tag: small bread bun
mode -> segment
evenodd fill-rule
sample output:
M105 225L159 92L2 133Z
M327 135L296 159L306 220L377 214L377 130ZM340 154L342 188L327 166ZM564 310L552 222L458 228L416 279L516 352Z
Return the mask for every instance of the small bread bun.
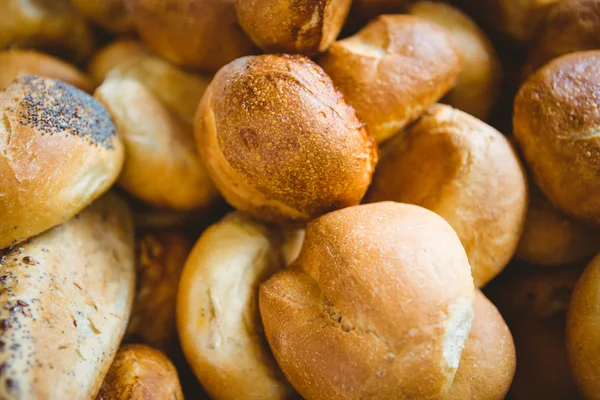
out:
M125 9L124 0L70 0L77 9L84 15L105 29L113 33L120 34L131 32L134 28L132 19Z
M33 48L61 56L66 59L79 63L89 56L94 49L94 37L93 32L82 15L73 7L69 0L34 1L30 0L2 0L2 17L0 21L0 49L13 48Z
M93 92L93 86L89 79L80 71L76 67L49 55L29 50L10 50L0 52L0 90L3 90L18 77L24 75L34 75L61 80L89 93Z
M565 265L586 260L600 251L600 230L594 230L580 222L566 216L559 211L546 199L537 186L530 184L530 201L523 232L515 256L518 260L538 266L546 266L551 267Z
M148 346L137 344L130 344L121 346L95 400L144 400L151 399L180 400L184 399L177 371L169 359L161 352Z
M330 76L338 89L345 95L347 102L356 109L358 116L366 122L370 134L378 144L397 133L450 90L460 72L460 54L448 32L438 25L416 17L405 15L386 15L378 18L369 24L354 36L335 42L326 54L317 61Z
M179 337L187 359L204 388L213 400L284 400L293 392L274 360L266 343L257 305L258 285L285 265L277 232L239 213L232 213L205 231L196 244L186 263L179 287L177 303L177 321Z
M194 112L207 85L204 79L184 72L155 56L146 56L134 59L117 67L97 90L95 96L106 108L114 120L127 151L127 155L119 183L128 193L154 206L186 211L208 206L218 198L218 192L211 181L196 149L192 124Z
M367 202L389 200L420 205L441 215L456 231L468 255L475 285L479 287L483 286L503 270L514 254L522 231L527 209L527 190L526 177L515 151L506 137L488 125L465 113L445 105L435 105L405 132L393 139L382 148L381 159L373 179L373 183L366 197Z
M560 1L554 6L550 8L531 47L530 55L523 74L527 77L551 60L566 54L581 51L599 49L600 45L600 7L600 0L570 0L568 1Z
M114 68L123 63L140 56L145 56L149 54L148 50L144 47L142 43L136 40L126 39L118 39L104 47L96 52L88 65L87 70L88 74L94 81L96 85L100 85L104 80L109 72Z
M138 282L134 304L127 332L128 340L147 344L168 354L174 354L177 348L177 337L175 313L176 305L177 289L185 261L191 250L193 244L187 237L177 233L144 234L137 242L137 276Z
M456 44L462 60L462 71L456 82L456 86L444 97L444 102L482 120L488 120L500 94L501 74L500 62L493 46L485 34L469 16L450 4L428 1L420 1L411 5L409 9L409 14L438 24L446 29L450 33Z
M251 39L262 49L266 52L275 53L281 52L303 54L309 56L325 51L336 39L341 30L350 9L351 0L319 0L308 2L299 2L295 0L287 0L275 2L271 0L236 0L235 4L239 22Z
M0 92L0 137L0 212L2 219L0 226L0 249L15 244L40 233L72 217L107 190L116 180L123 164L124 150L109 116L97 101L85 93L61 81L31 76L24 76L19 78L4 91Z
M260 286L259 306L266 335L276 360L288 379L304 398L313 400L406 399L438 399L450 388L472 323L474 290L467 258L458 238L450 226L439 215L417 206L387 202L346 208L325 215L308 224L305 241L300 256L292 266L274 275Z
M124 0L142 39L150 48L158 54L177 64L187 67L197 68L209 72L215 72L221 67L239 57L254 53L256 49L253 44L238 24L233 0Z
M600 114L597 106L600 89L600 51L590 51L570 54L556 59L530 77L520 90L515 101L514 118L514 134L521 147L525 160L538 186L555 206L567 214L590 223L600 224L600 181L597 176L600 165Z
M330 211L359 203L368 188L377 158L376 148L363 125L321 68L305 57L286 55L246 56L229 64L218 72L205 93L197 113L195 128L198 146L213 180L227 201L235 207L266 221L278 223L302 223Z

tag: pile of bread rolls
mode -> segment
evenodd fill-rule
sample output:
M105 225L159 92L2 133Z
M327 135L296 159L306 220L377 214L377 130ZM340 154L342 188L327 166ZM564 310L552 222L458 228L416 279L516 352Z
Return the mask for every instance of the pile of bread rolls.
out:
M0 22L0 400L101 400L184 399L245 400L403 400L600 399L600 0L311 0L4 0Z

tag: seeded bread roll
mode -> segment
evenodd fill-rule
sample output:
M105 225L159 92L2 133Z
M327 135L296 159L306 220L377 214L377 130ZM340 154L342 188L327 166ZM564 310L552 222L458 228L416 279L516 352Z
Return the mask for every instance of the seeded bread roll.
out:
M387 202L346 208L325 215L308 224L305 241L299 257L291 267L279 272L261 285L259 299L260 311L267 338L276 360L290 382L304 398L313 400L408 399L440 398L451 386L473 318L473 284L466 255L455 232L440 216L418 206Z
M570 54L556 59L530 77L520 90L515 101L514 116L514 134L521 147L526 162L537 184L552 203L564 213L590 223L600 224L600 181L597 176L600 165L600 114L597 106L600 89L600 51L590 51Z
M123 63L140 56L144 56L149 54L148 50L139 41L130 39L119 39L112 42L96 52L88 65L87 71L89 75L94 81L96 85L100 85L104 80L109 72L114 68Z
M151 399L180 400L184 399L177 372L174 365L163 353L148 346L137 344L128 344L120 348L95 400L144 400Z
M95 397L114 357L124 333L131 308L135 283L135 274L133 240L133 226L130 213L125 202L113 194L107 194L72 219L20 245L1 251L0 302L0 366L0 398L8 400L25 399L91 399Z
M218 72L205 93L196 116L195 133L200 152L215 183L227 201L235 207L266 221L283 224L299 224L330 211L359 203L369 185L377 157L376 148L363 125L321 68L305 57L286 55L247 56L232 62Z
M127 33L132 31L134 27L133 22L124 5L124 0L70 0L81 13L105 29L117 34Z
M47 78L25 76L19 78L4 91L0 93L0 135L0 201L0 249L15 244L40 233L72 217L107 190L116 180L123 164L123 147L115 133L115 128L106 112L98 102L83 92L65 83Z
M454 84L461 70L460 54L449 33L440 26L416 17L404 15L386 15L378 18L369 24L354 36L335 42L326 54L321 57L318 62L332 79L336 86L344 95L349 104L355 108L359 117L366 122L370 134L379 144L397 133L443 96Z
M93 86L88 78L74 66L69 64L49 55L30 50L9 50L0 52L0 90L3 90L18 77L24 75L34 75L61 80L89 93L93 92Z

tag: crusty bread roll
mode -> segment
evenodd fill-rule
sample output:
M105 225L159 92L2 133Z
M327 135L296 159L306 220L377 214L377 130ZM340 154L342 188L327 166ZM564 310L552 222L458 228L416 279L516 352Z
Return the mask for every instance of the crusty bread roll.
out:
M178 64L188 67L198 68L208 72L214 72L224 65L239 57L254 53L255 49L253 44L238 24L235 9L234 0L124 0L127 7L130 12L139 33L144 42L158 54Z
M303 248L299 257L291 267L276 274L260 286L260 311L267 338L276 360L291 383L304 398L312 400L405 399L439 398L450 388L472 323L474 290L467 258L458 238L450 226L439 215L417 206L387 202L346 208L328 214L309 223Z
M177 351L177 336L175 315L177 291L182 270L187 257L192 247L191 241L184 235L173 232L165 232L153 234L145 234L137 240L137 253L136 264L138 280L135 299L130 321L127 330L127 340L147 344L170 355Z
M71 4L69 0L2 0L2 16L0 20L0 49L19 47L24 48L34 48L58 55L75 62L81 62L90 55L94 48L94 34L83 17Z
M450 34L440 26L416 17L405 15L385 15L374 20L354 36L335 42L326 54L317 61L330 76L338 89L345 95L347 102L356 109L358 116L366 122L370 135L379 143L397 133L443 96L453 86L461 68L460 54Z
M7 51L0 51L0 90L3 90L18 77L24 75L35 75L43 77L58 79L74 86L89 93L93 92L93 85L87 77L74 66L54 57L36 51L26 50L11 50Z
M239 213L232 213L204 232L195 246L186 263L179 287L177 303L177 318L178 332L185 355L196 375L213 400L257 400L286 399L293 391L274 361L265 340L257 303L258 285L276 271L284 267L284 261L281 249L281 241L276 231Z
M590 228L582 223L566 216L556 209L534 184L530 184L529 195L530 200L526 220L515 258L521 261L538 266L561 266L588 259L600 251L600 230Z
M114 68L123 63L135 58L149 54L145 46L139 41L131 39L119 39L110 43L96 52L88 65L87 70L88 74L94 81L96 85L100 85L104 80L109 72Z
M237 16L240 24L252 40L262 49L266 52L275 53L296 53L311 56L324 51L335 41L342 28L351 5L351 0L319 0L308 2L299 2L295 0L286 0L274 2L270 0L235 0Z
M19 78L4 91L0 92L0 158L0 232L0 249L15 244L44 231L72 217L108 189L117 178L123 163L123 147L115 132L115 128L106 112L97 101L83 92L65 83L47 78L25 76Z
M527 186L525 174L514 150L506 137L488 125L465 113L445 105L434 105L414 125L382 147L381 159L373 179L373 183L366 197L367 202L389 200L420 205L437 213L450 223L459 236L469 258L475 285L481 287L497 275L507 264L513 256L520 238L527 211Z
M195 128L198 146L212 178L224 197L231 205L260 219L277 223L301 223L333 210L359 203L368 187L377 158L376 148L363 125L321 68L305 57L286 55L246 56L229 64L218 72L205 93L197 113Z
M426 19L443 27L450 33L456 44L462 60L462 71L457 80L456 85L444 98L444 102L482 120L488 120L500 94L501 74L500 62L493 46L485 34L469 16L450 4L430 1L420 1L409 6L409 14Z
M105 29L118 34L131 32L134 28L132 19L125 8L124 0L70 0L77 9L84 15Z
M118 348L127 324L133 297L135 281L133 226L127 204L113 194L107 194L74 218L20 245L1 251L0 318L2 325L0 332L0 360L2 380L0 387L0 398L8 400L25 399L89 399L95 396Z
M186 73L155 56L143 56L120 65L109 74L109 78L97 89L95 96L106 108L112 117L125 146L127 155L119 183L129 194L154 206L186 211L208 206L218 198L218 193L211 180L196 149L192 124L195 110L208 83L201 77Z
M175 400L182 400L184 399L176 368L162 352L145 345L135 344L129 344L121 347L117 353L114 360L95 400L145 400L152 399Z
M600 51L590 51L570 54L556 59L530 77L520 90L515 101L514 118L514 134L521 147L525 159L538 186L555 206L568 215L596 224L600 224L600 181L597 176L600 165L600 112L598 112L598 98L600 90Z

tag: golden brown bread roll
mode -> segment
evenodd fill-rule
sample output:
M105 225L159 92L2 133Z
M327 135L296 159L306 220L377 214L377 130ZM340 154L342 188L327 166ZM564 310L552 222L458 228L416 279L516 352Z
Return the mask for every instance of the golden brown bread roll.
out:
M25 399L89 399L94 398L117 350L126 327L132 303L135 281L133 225L126 203L113 194L107 194L74 218L22 244L1 251L0 306L0 359L1 371L0 398L8 400Z
M144 400L151 399L180 400L184 399L177 371L169 359L161 352L146 345L134 344L128 344L121 347L117 353L114 360L95 400Z
M439 215L417 206L388 202L351 207L332 212L309 223L303 248L298 259L291 267L276 274L260 286L260 311L267 338L276 360L293 386L304 398L312 400L405 399L440 398L452 384L464 344L470 331L473 315L473 284L466 254L452 228Z
M444 105L434 105L414 125L382 147L381 159L373 179L373 183L366 197L367 202L389 200L420 205L437 213L450 223L459 236L469 258L475 285L481 287L497 275L506 265L514 254L522 231L527 209L527 186L525 174L514 149L506 138L492 127L463 112Z
M2 18L0 18L0 49L13 48L34 48L55 54L75 62L81 62L90 55L94 48L94 34L83 17L71 4L69 0L2 0Z
M600 231L588 227L582 223L566 216L556 209L534 184L530 184L529 206L523 232L515 256L518 260L538 266L561 266L588 259L600 251Z
M271 354L265 340L257 303L258 285L272 274L285 266L281 248L281 239L276 231L239 213L232 213L204 232L195 246L186 263L179 288L177 303L177 321L179 337L187 359L206 391L216 400L274 400L287 398L292 392Z
M70 0L77 9L84 15L105 29L118 34L126 33L132 31L134 27L131 17L128 13L125 8L124 0Z
M305 57L286 55L247 56L232 62L219 71L206 91L197 113L195 126L196 138L201 154L216 185L230 205L264 220L277 223L301 223L333 210L359 203L369 185L377 157L376 148L363 125L321 68Z
M330 76L338 89L344 94L348 103L356 109L358 116L366 122L370 134L379 144L397 133L450 90L460 72L460 54L449 33L440 26L416 17L404 15L385 15L374 20L354 36L335 42L326 54L317 61Z
M485 34L469 16L450 4L428 1L420 1L409 6L409 14L434 22L445 28L451 35L454 40L461 57L462 65L462 71L457 80L456 85L444 98L444 102L482 120L488 120L500 93L501 73L500 62L493 46Z
M144 56L149 54L148 50L144 47L142 43L136 40L128 39L117 39L96 52L88 65L87 70L88 74L94 81L96 85L100 85L104 80L109 72L114 68L123 63L140 56Z
M335 41L342 28L351 5L351 0L319 0L308 2L299 2L295 0L287 0L274 2L270 0L235 0L237 16L240 24L252 40L267 53L297 53L311 56L324 51Z
M15 244L44 231L72 217L107 190L116 180L123 164L123 147L115 132L115 128L108 115L98 102L83 92L65 83L47 78L25 76L19 78L4 91L0 92L0 151L0 213L0 249Z
M238 24L235 9L234 0L124 0L142 39L153 51L173 62L188 67L197 68L209 72L215 72L224 65L239 57L254 53L255 49L253 44Z
M552 203L563 212L576 218L595 224L600 224L600 181L597 176L600 165L600 139L598 135L600 123L600 114L598 110L598 101L600 90L600 51L590 51L570 54L556 59L530 77L520 90L515 101L514 118L514 134L521 148L527 164L537 184Z
M35 75L43 77L58 79L74 86L89 93L93 92L93 86L89 79L80 71L74 66L54 57L36 51L28 50L11 50L7 51L0 51L0 65L2 66L0 72L0 90L3 90L18 77L24 75Z

